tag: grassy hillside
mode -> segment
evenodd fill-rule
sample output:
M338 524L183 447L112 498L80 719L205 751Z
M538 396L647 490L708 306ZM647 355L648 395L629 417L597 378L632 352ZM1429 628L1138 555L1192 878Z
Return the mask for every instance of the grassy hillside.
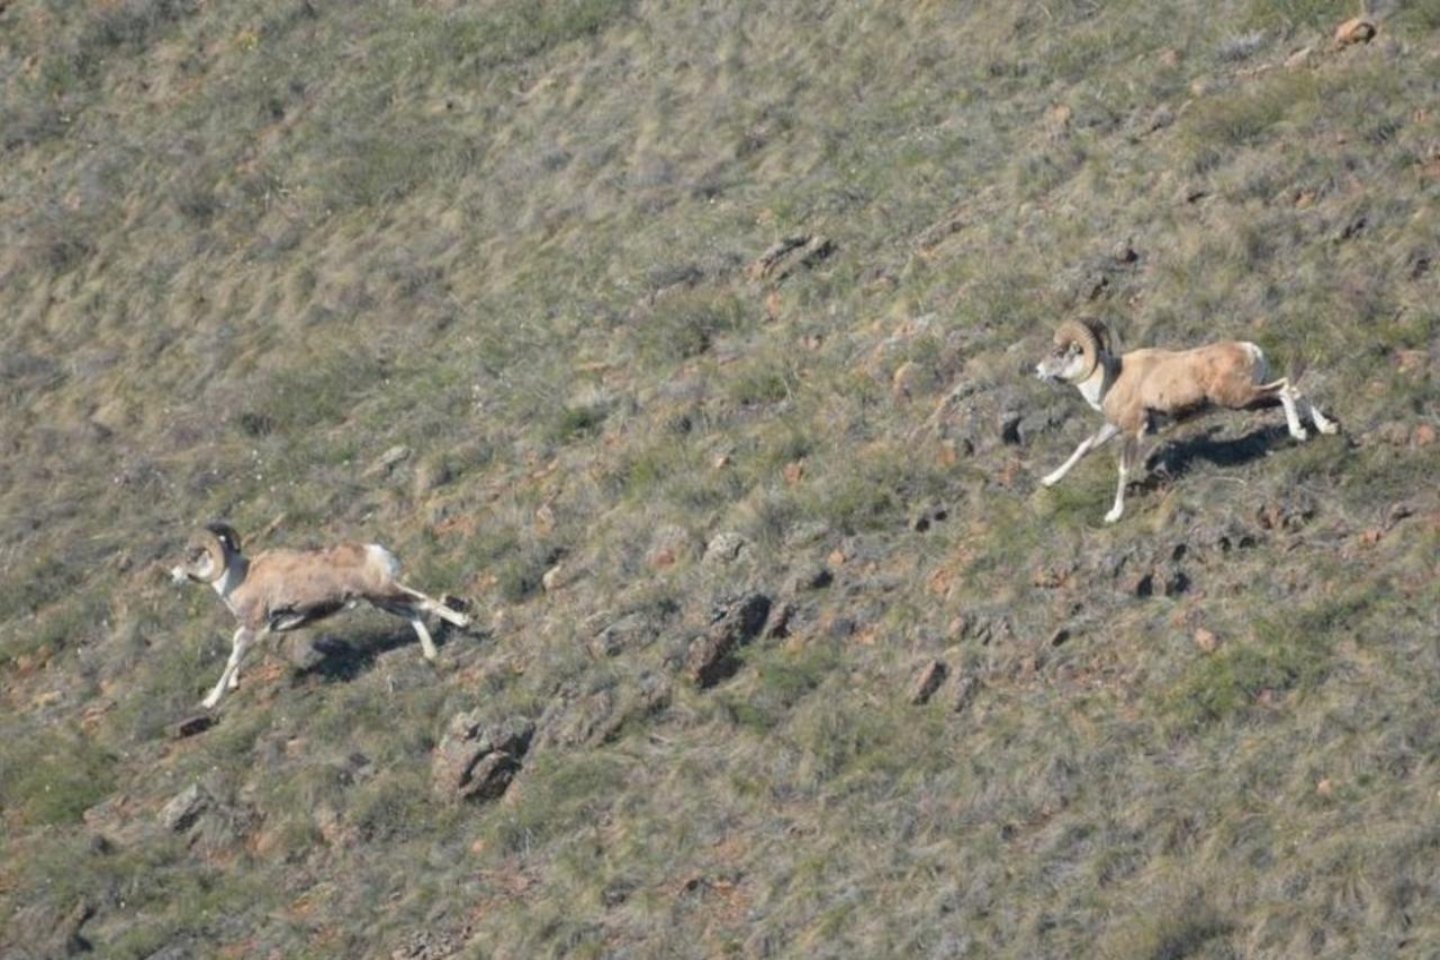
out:
M1440 952L1440 491L1440 2L1379 4L1373 41L1338 49L1330 37L1354 5L1320 0L861 4L569 0L403 3L12 0L0 16L0 957L535 957L539 956L1408 957ZM1060 318L1102 316L1127 347L1250 338L1343 425L1343 435L1294 443L1276 411L1220 416L1159 437L1119 525L1100 523L1114 490L1114 450L1091 457L1053 490L1037 485L1097 423L1078 395L1029 375ZM226 517L255 549L362 537L392 546L417 587L467 597L480 629L443 634L439 665L425 665L404 622L360 611L257 651L209 730L180 731L224 663L232 623L209 590L175 588L164 575L194 524ZM534 733L499 799L457 799L442 771L459 718ZM741 641L727 660L701 667L706 642ZM926 669L942 680L928 700L914 689Z

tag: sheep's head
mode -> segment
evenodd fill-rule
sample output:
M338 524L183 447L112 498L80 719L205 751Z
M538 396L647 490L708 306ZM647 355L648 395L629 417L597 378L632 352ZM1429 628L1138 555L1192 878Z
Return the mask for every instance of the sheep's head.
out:
M1100 353L1109 353L1109 337L1107 328L1098 319L1066 320L1056 330L1053 349L1036 365L1036 375L1042 380L1075 383L1084 382L1094 373L1100 361Z
M195 532L188 540L181 563L171 570L172 577L178 582L189 580L204 583L214 583L224 575L233 557L241 552L239 537L232 528L225 524L217 522Z

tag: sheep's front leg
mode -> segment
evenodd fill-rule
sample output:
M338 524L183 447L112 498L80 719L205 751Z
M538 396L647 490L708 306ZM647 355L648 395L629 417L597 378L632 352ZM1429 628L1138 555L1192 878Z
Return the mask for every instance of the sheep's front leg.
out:
M1140 438L1126 436L1119 459L1118 482L1115 501L1111 509L1104 518L1107 523L1113 523L1119 520L1123 514L1124 508L1124 496L1129 474L1138 458Z
M255 638L254 631L242 626L236 632L232 640L232 649L224 671L215 686L202 702L202 706L208 709L214 708L227 691L238 685L238 671L242 659Z
M1071 456L1057 469L1040 480L1041 486L1050 487L1057 483L1090 451L1106 443L1119 433L1119 429L1107 421L1096 433L1083 440Z

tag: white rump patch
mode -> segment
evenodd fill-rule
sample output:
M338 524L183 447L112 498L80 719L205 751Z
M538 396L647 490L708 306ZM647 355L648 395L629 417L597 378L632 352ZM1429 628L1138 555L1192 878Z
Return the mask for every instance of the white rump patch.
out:
M1260 347L1252 342L1242 341L1240 345L1250 357L1253 366L1252 375L1252 382L1256 384L1269 383L1269 372L1268 363Z
M367 544L365 548L372 561L378 563L381 568L385 570L388 576L392 579L398 578L400 571L400 563L393 553L379 544Z

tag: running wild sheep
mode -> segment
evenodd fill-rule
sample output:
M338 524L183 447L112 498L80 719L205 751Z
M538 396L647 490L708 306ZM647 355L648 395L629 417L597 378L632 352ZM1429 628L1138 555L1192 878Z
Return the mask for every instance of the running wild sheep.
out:
M425 660L434 661L438 652L422 617L428 613L462 629L471 623L469 617L398 581L399 563L391 552L378 544L345 543L317 550L267 550L248 558L242 553L239 535L227 524L213 522L190 537L182 563L170 571L176 582L193 581L212 585L238 621L228 662L219 680L201 705L213 709L227 691L237 688L239 666L248 648L265 635L297 629L352 607L361 600L407 620L418 635Z
M1116 497L1104 520L1113 524L1123 515L1126 480L1137 463L1140 440L1166 421L1187 418L1214 408L1243 410L1282 405L1290 434L1301 442L1309 436L1301 417L1309 419L1322 434L1334 434L1339 427L1301 395L1285 377L1270 381L1267 362L1258 345L1243 341L1223 341L1181 351L1142 349L1116 356L1112 351L1108 329L1096 320L1068 320L1055 331L1053 350L1036 365L1036 375L1044 381L1068 383L1077 387L1089 405L1104 415L1105 421L1099 430L1081 442L1070 458L1039 482L1047 487L1057 484L1084 455L1118 435L1123 437Z

